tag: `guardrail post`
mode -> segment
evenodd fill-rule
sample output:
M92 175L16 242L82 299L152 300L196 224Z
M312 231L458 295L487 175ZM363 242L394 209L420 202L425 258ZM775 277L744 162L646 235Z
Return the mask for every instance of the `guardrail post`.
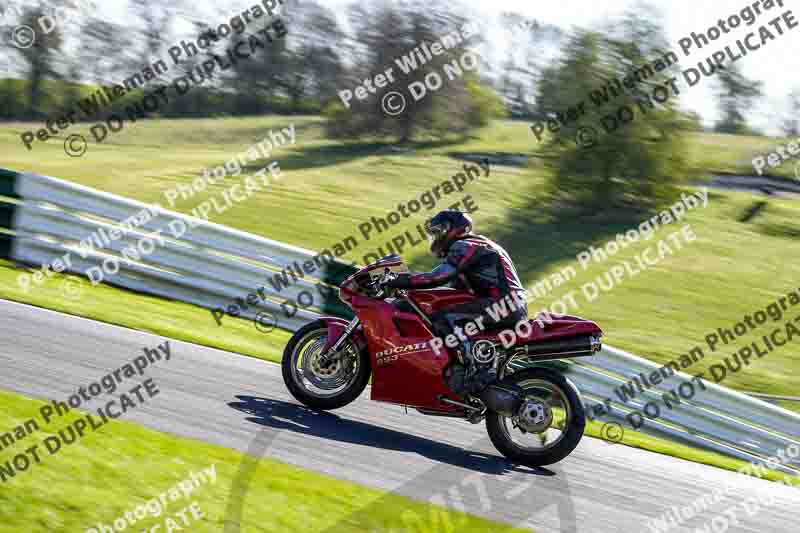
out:
M0 169L0 196L12 198L19 198L16 187L18 175L17 173L6 169ZM4 202L0 197L0 228L10 230L14 230L14 220L16 212L16 204ZM0 233L0 258L5 259L11 259L11 254L13 242L13 236L5 233Z
M360 269L351 264L350 264L335 260L326 265L322 279L325 283L339 287L344 280L359 270Z
M16 187L18 173L10 170L0 168L0 196L3 196L15 198L19 198Z
M335 260L326 265L324 273L322 277L322 281L332 286L339 287L344 280L360 269L350 264ZM338 292L332 291L333 292L325 297L321 310L325 315L330 315L345 318L349 320L354 317L352 310L341 302L338 297Z

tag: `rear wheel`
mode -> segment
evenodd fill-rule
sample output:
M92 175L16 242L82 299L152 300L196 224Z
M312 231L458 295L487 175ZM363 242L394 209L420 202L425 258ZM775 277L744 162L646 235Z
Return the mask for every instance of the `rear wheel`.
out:
M285 348L282 360L282 372L284 381L291 394L303 404L314 409L327 410L340 408L352 402L362 393L368 383L371 372L369 354L365 351L360 351L352 341L348 341L341 349L341 358L324 365L320 360L321 352L327 341L327 326L324 321L318 320L305 326L296 332Z
M577 388L559 372L545 368L533 368L515 372L500 381L498 385L517 386L524 390L524 401L516 416L506 417L491 411L486 418L487 431L495 447L509 459L531 466L544 466L558 462L570 454L577 446L583 436L586 422L583 405Z

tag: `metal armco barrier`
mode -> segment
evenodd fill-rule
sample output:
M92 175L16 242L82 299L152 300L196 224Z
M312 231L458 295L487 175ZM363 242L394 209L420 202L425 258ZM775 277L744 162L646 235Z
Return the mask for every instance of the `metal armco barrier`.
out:
M262 310L273 314L279 327L293 331L322 314L343 316L347 309L337 299L337 291L320 291L320 287L335 288L356 268L338 260L278 291L268 280L288 266L315 260L314 252L163 210L143 226L83 258L77 250L77 243L102 227L108 231L148 206L142 203L53 178L0 170L0 195L24 200L21 205L11 207L4 219L13 233L10 258L38 268L71 251L73 272L82 274L110 256L120 258L123 250L149 234L176 222L199 224L176 240L167 238L165 244L133 264L120 259L120 272L106 277L105 282L142 292L195 304L210 309L225 307L262 287L267 297L240 313L251 320ZM762 462L791 446L800 446L800 415L709 382L699 387L695 379L694 394L666 405L663 396L693 378L680 372L624 402L614 390L640 373L649 374L662 368L651 361L606 346L597 356L565 364L567 375L583 392L588 412L601 421L616 421L630 429L630 412L642 412L648 401L659 404L658 417L643 416L639 431L748 461ZM287 300L296 302L303 292L314 294L314 303L289 318L280 304ZM787 473L800 474L800 460L777 468ZM608 405L610 410L598 409L599 405Z
M589 413L596 412L599 420L618 422L624 427L748 461L763 463L766 459L791 446L800 447L800 415L705 380L700 384L690 375L678 373L666 379L625 402L616 393L618 387L640 373L648 375L662 367L641 357L607 346L595 356L570 364L566 373L582 392ZM800 458L796 458L775 469L796 475L800 474ZM685 396L669 394L688 381L694 388ZM658 406L658 412L643 410L649 401ZM638 412L640 417L630 415ZM606 412L605 404L611 408Z
M118 272L104 274L104 282L134 290L198 305L210 309L227 308L261 289L266 298L256 297L254 303L240 307L241 316L252 319L260 313L271 313L280 328L295 330L321 314L341 313L344 307L338 300L336 287L356 269L340 260L321 261L303 271L302 263L314 260L314 252L284 244L188 216L160 209L151 220L94 250L78 251L78 243L102 229L108 234L126 220L152 206L54 178L31 174L17 174L14 192L24 201L17 209L13 229L15 233L10 255L13 260L37 267L48 264L68 253L72 264L67 271L85 275L87 270L112 257L120 267ZM153 236L161 229L164 245L137 260L123 258L123 250L135 248L141 239ZM296 280L289 274L289 286L277 288L269 281L288 266L298 273ZM170 224L186 224L187 230L175 240L167 229Z

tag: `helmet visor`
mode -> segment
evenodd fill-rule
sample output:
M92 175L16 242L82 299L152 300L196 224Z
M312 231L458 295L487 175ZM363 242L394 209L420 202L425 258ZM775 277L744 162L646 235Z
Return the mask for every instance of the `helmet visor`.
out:
M436 224L432 224L428 221L425 225L425 230L428 234L428 240L432 242L440 239L445 236L450 229L450 224L446 223Z
M450 228L450 224L446 223L434 224L427 222L425 226L429 243L432 244L443 239L447 234Z

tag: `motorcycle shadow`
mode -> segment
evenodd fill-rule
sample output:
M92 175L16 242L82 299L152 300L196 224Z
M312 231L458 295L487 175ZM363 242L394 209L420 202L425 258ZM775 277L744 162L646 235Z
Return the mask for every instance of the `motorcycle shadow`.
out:
M554 472L545 468L532 468L514 463L500 456L467 450L434 440L362 422L346 419L330 412L316 411L300 405L264 398L240 395L235 397L240 401L227 404L232 408L254 416L246 419L251 422L277 430L291 431L305 435L313 436L350 444L355 444L401 452L416 453L437 462L487 474L500 475L513 472L519 472L542 476L555 476ZM488 436L480 441L488 441Z

